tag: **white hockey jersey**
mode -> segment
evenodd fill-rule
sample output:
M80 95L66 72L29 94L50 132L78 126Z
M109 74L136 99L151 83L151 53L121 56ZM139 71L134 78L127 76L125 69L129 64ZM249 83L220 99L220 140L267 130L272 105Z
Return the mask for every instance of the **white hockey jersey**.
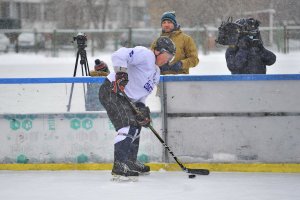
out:
M125 88L125 92L128 96L131 99L135 102L141 102L145 103L147 96L153 91L154 87L158 84L160 77L160 71L159 67L155 63L155 57L154 53L150 50L142 46L138 46L133 48L124 48L126 47L121 48L112 54L112 63L114 67L122 67L127 68L128 77L129 81ZM111 82L115 80L115 72L111 72L107 77Z

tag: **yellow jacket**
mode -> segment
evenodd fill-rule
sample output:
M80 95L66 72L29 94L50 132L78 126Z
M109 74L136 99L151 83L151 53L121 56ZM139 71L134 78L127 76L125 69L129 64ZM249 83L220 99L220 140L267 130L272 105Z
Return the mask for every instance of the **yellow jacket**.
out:
M198 55L198 51L195 43L191 36L188 35L184 33L179 29L180 30L173 31L169 33L161 33L161 36L166 36L168 37L175 43L176 47L176 53L173 62L169 64L171 65L177 62L177 61L181 61L183 65L182 66L182 70L181 70L177 73L173 71L166 71L161 74L189 74L189 68L195 67L199 62ZM156 42L156 39L151 45L151 49L153 50Z

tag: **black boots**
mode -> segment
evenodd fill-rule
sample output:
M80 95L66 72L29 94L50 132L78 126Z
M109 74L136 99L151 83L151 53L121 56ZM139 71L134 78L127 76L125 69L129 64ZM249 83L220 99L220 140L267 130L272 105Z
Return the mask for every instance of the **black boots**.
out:
M115 163L114 161L114 165L112 171L112 175L118 175L127 177L128 176L136 176L140 175L138 173L133 171L129 168L127 164L116 161Z
M138 161L134 161L128 160L127 165L131 171L136 172L137 172L141 175L146 175L150 173L150 167L143 164Z

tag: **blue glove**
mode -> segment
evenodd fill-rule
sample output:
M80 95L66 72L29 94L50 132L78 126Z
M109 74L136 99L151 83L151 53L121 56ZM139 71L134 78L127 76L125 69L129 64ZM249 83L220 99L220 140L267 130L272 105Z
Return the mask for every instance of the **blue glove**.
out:
M165 64L164 65L160 67L160 71L162 72L169 71L171 70L170 66L167 64L169 63Z
M169 71L173 71L177 72L182 69L182 62L180 61L178 61L172 65L166 64L164 65L160 68L161 72Z
M182 62L180 61L178 61L172 65L171 66L171 70L177 72L182 69Z

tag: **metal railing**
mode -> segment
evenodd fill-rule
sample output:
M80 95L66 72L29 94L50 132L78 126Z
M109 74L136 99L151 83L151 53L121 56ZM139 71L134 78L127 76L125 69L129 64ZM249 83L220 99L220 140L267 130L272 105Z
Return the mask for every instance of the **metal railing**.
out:
M107 29L102 30L94 29L80 29L76 30L68 29L45 30L27 29L0 29L1 40L0 41L0 45L8 48L4 48L3 52L17 52L29 51L37 53L42 52L49 52L54 57L59 56L60 52L68 52L76 51L76 43L73 42L73 37L77 35L77 33L82 32L87 35L87 50L93 56L96 51L113 51L122 46L133 46L140 45L149 47L155 38L159 36L161 30L156 28L144 29L129 28L127 29L119 29L115 30ZM267 27L260 27L261 35L266 46L271 47L279 52L288 53L291 51L295 51L300 50L300 26L284 26L280 27L275 27L271 28ZM195 28L182 28L183 31L192 36L196 43L199 50L205 54L211 51L218 51L227 47L216 45L215 40L218 33L218 28L214 27L197 27ZM5 37L2 35L6 35L6 43L4 43Z

